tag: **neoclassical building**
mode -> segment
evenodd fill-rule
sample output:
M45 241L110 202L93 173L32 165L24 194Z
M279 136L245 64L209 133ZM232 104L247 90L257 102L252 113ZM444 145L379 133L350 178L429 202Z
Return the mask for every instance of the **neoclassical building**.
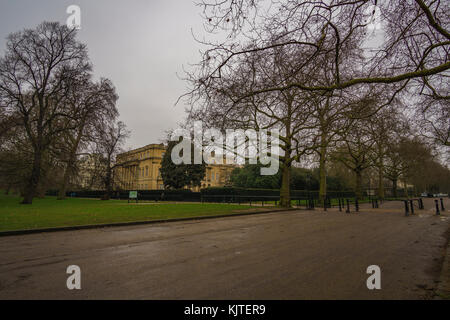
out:
M117 157L118 166L115 171L116 178L119 188L127 190L147 190L164 189L164 184L159 170L160 168L162 159L166 150L165 144L150 144L143 147L120 154ZM218 187L225 186L229 183L231 172L236 166L232 164L212 164L207 166L204 180L202 181L201 188L212 187ZM197 192L200 188L196 187L192 190Z

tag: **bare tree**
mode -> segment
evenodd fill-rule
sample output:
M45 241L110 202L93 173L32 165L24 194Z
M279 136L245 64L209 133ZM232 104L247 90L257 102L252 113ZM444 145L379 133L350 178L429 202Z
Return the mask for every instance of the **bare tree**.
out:
M208 86L203 86L202 80L192 76L189 80L193 86L197 86L197 90L192 91L189 97L192 104L189 120L202 119L208 126L215 126L224 130L228 128L267 130L276 129L280 130L280 145L281 153L279 158L282 174L282 179L280 191L280 206L290 207L290 169L293 163L300 160L301 156L313 150L310 142L313 138L313 122L310 118L315 110L310 98L316 94L305 94L294 88L277 92L270 92L256 96L250 96L244 100L239 98L255 88L282 82L291 77L298 63L293 57L289 48L279 49L275 48L263 54L250 51L247 55L243 55L238 63L224 75L214 81L210 82ZM309 75L303 75L304 79Z
M100 157L102 164L101 178L105 186L105 193L102 199L109 200L114 186L116 177L114 176L116 167L125 164L116 162L117 155L123 151L122 147L125 141L129 136L130 132L126 128L125 124L120 121L116 123L108 123L97 130L98 134L95 143L95 153Z
M426 165L426 161L430 158L431 155L428 148L420 140L415 137L404 134L402 135L398 134L397 137L393 137L388 145L388 150L386 158L385 171L386 176L392 183L392 192L394 197L398 197L397 188L400 179L403 183L406 197L408 195L407 185L414 182L414 177L417 177Z
M307 56L296 56L300 60L312 60L324 54L333 54L334 62L332 68L333 76L327 84L312 80L308 83L293 80L289 82L253 90L251 95L295 87L303 90L314 91L327 91L374 83L379 84L398 84L401 89L412 79L421 79L443 75L450 67L448 56L450 37L448 15L449 3L445 1L364 0L348 1L333 0L329 1L286 1L272 2L270 9L263 8L263 1L245 0L211 1L205 0L201 3L208 31L216 31L221 28L230 32L225 43L207 43L211 46L206 52L202 65L206 84L209 79L221 76L228 67L233 64L236 57L246 53L250 50L263 52L271 49L275 46L282 47L294 45L306 48L311 52ZM346 50L350 50L357 54L361 54L361 45L367 40L369 32L368 27L374 24L374 15L379 13L380 21L376 21L385 33L386 39L380 47L365 52L364 63L356 73L347 75L343 74L349 63L341 54ZM246 48L240 44L245 37L251 38L252 48ZM272 33L277 33L276 44L273 43ZM264 31L268 28L274 32L268 34Z
M446 24L435 17L445 17L445 5L439 2L426 5L421 0L406 5L401 1L383 1L376 3L367 0L355 1L301 2L289 1L273 2L271 10L259 11L258 1L242 1L203 2L204 13L211 31L222 28L230 30L229 38L222 42L201 42L207 47L200 62L194 72L188 72L187 79L191 86L188 96L192 105L198 104L203 105L194 112L205 120L206 111L214 110L208 118L230 118L239 119L242 127L262 128L256 121L249 121L249 116L261 119L271 119L285 131L282 137L284 156L281 163L286 166L286 159L297 160L308 151L314 150L318 154L321 180L320 195L326 197L326 162L328 150L343 134L354 119L372 117L380 110L396 101L403 90L425 80L444 77L448 68L447 55ZM383 29L390 32L385 42L371 53L363 45L368 39L368 28L373 12L366 13L374 3L382 11ZM288 95L294 96L293 102L303 104L301 122L294 116L287 126L281 113ZM302 125L289 140L287 132L294 123ZM375 96L377 108L366 108L363 104L372 105ZM254 8L256 13L249 20L250 12ZM213 107L214 104L226 104L221 108ZM383 170L379 169L380 183ZM299 146L295 141L303 141ZM406 9L409 15L403 16ZM422 33L415 32L419 27ZM430 18L430 7L433 13Z
M384 183L385 173L385 164L389 151L389 145L393 143L392 139L396 136L396 132L401 131L404 120L394 106L389 106L379 112L367 122L367 127L369 131L369 134L374 143L372 150L368 154L377 172L378 188L378 194L377 195L379 199L385 199L385 187Z
M363 194L362 189L362 177L363 171L367 169L373 165L370 157L370 153L375 143L370 134L368 127L368 121L360 121L353 124L352 128L347 133L343 139L343 141L332 155L332 159L339 161L355 174L355 194L358 199L361 199Z
M450 146L450 99L434 99L429 97L419 102L419 107L416 113L417 121L418 125L423 136L427 138L428 141L438 146L442 146L448 150Z
M314 129L314 138L311 143L311 148L315 151L319 164L319 198L322 202L326 197L327 193L326 172L328 158L330 153L337 147L340 142L345 141L345 137L353 130L355 130L355 126L360 119L367 119L375 112L373 107L375 100L374 95L379 93L370 91L353 93L355 92L339 91L334 95L330 94L323 96L320 101L313 102L315 107L312 118L314 120L310 127Z
M106 79L101 79L98 83L94 83L89 79L82 79L78 83L72 84L71 93L67 99L70 110L71 116L66 119L74 129L65 131L61 133L58 143L55 147L58 156L65 164L64 175L61 184L59 188L58 199L64 199L65 197L67 186L71 177L76 174L76 161L80 151L91 141L95 140L95 131L106 123L110 123L117 117L118 113L116 106L117 96L115 89L110 80Z
M23 200L23 204L31 204L40 182L43 157L54 140L60 133L68 129L64 124L66 118L71 116L66 101L73 79L91 70L91 66L88 60L86 46L76 41L76 30L70 30L64 25L57 23L44 22L34 29L27 29L21 32L13 33L8 37L5 56L0 59L0 100L6 114L17 118L23 127L28 141L33 151L32 160L32 168L29 175Z
M29 173L31 166L30 160L33 154L32 148L27 139L24 130L20 127L14 127L8 129L0 139L0 185L5 189L6 195L12 190L17 191L23 194L24 188L24 182L29 175Z

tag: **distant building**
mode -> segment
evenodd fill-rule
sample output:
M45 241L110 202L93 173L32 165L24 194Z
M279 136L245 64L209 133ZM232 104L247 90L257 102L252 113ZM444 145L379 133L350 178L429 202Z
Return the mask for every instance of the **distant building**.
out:
M97 154L89 154L81 157L78 162L78 171L71 182L76 187L87 190L104 190L105 186L102 178L102 174L105 170L105 165L101 155Z
M115 173L116 177L116 182L119 188L127 190L151 190L164 189L163 181L159 170L161 166L162 159L166 150L165 144L151 144L117 155L117 163L120 164L116 169ZM197 191L201 188L212 187L220 187L228 185L230 181L230 177L232 170L237 167L232 164L215 164L207 165L205 174L205 178L202 182L200 187L193 188L193 191Z

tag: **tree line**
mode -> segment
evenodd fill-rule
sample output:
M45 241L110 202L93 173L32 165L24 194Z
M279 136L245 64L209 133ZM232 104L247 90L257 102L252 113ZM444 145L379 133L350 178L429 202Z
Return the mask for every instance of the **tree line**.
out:
M325 199L330 168L340 165L354 176L353 186L360 197L364 177L369 171L377 176L378 196L384 198L384 182L387 178L396 186L399 181L422 188L449 188L440 178L433 181L417 178L427 171L439 172L448 178L448 168L444 164L449 151L449 114L448 79L450 39L448 15L449 3L440 1L367 0L345 1L272 1L268 7L265 1L244 0L215 2L204 0L199 4L203 9L206 29L211 32L211 37L200 41L204 48L201 60L186 72L185 78L190 90L180 98L189 104L187 123L198 120L216 128L265 129L280 129L281 167L280 197L282 206L290 206L291 167L314 164L318 167L320 199ZM379 11L381 31L372 31L375 8Z
M44 22L33 29L28 29L10 34L7 38L5 53L0 58L0 186L8 190L13 189L19 191L23 197L23 204L31 204L34 197L44 195L48 188L59 188L59 199L64 199L69 184L78 173L81 162L89 160L89 168L96 172L96 179L106 189L105 198L109 196L113 183L115 158L129 133L124 124L117 119L119 115L116 104L118 97L112 81L106 78L95 80L86 45L77 40L77 31L57 22Z

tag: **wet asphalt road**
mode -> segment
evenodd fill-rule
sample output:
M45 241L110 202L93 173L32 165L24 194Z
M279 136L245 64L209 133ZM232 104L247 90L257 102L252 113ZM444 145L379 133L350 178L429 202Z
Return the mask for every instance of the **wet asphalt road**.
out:
M450 224L450 211L446 210L441 216L434 216L430 202L426 200L426 210L416 212L416 216L404 217L401 203L386 203L381 209L373 210L364 205L360 213L345 214L332 210L299 211L150 225L36 234L0 238L0 299L425 299L432 298L439 275ZM66 286L66 267L77 264L81 269L81 290L68 290ZM378 265L381 269L381 290L368 290L366 268L370 265ZM450 208L450 201L446 198L446 208Z

